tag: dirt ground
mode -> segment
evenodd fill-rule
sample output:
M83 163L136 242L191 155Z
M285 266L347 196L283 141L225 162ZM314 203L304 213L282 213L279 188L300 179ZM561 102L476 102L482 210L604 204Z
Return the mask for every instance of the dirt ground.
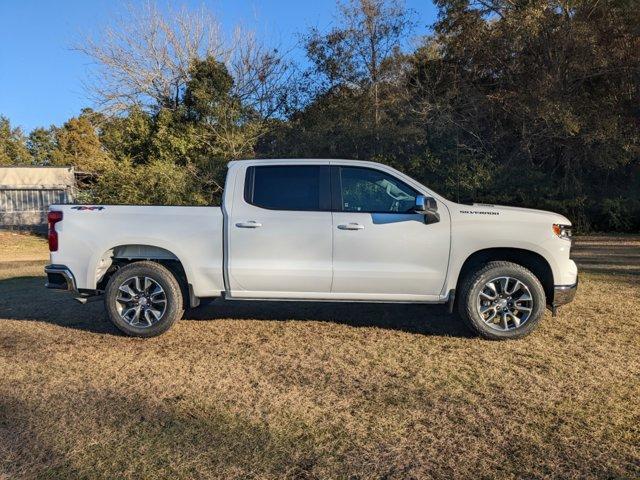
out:
M447 315L443 306L249 302L211 305L188 312L166 335L145 341L121 336L107 320L101 304L77 305L69 295L45 290L42 268L47 258L46 244L41 238L0 232L0 478L174 478L292 478L390 478L640 478L640 237L580 237L573 253L582 270L576 302L562 308L557 319L547 315L535 333L521 341L490 342L474 338L456 318Z

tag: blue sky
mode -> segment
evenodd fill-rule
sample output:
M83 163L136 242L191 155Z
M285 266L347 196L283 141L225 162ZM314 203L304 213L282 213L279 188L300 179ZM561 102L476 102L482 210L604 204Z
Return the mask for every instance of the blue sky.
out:
M91 105L83 86L89 64L87 58L69 48L89 33L97 32L112 18L126 9L130 2L114 0L0 0L0 114L8 117L13 125L21 126L26 133L38 126L59 125L70 117L78 114L82 107ZM303 51L295 48L298 42L298 34L312 26L327 30L335 13L335 0L225 0L197 1L188 0L171 2L173 9L185 5L195 8L204 5L214 13L227 30L239 23L254 30L263 38L288 50L298 60L303 60ZM436 16L436 9L430 0L405 0L407 6L416 12L417 27L414 35L424 34ZM167 1L160 1L160 5L168 5Z

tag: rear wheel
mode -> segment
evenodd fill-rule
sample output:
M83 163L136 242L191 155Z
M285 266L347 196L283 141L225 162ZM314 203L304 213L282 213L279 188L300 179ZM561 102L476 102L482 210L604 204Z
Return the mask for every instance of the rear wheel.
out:
M489 339L514 339L526 336L535 328L543 316L546 302L544 290L539 280L531 271L515 263L503 261L495 261L487 264L471 273L463 280L458 304L460 314L469 327L482 337Z
M130 336L143 337L151 337L159 335L168 330L183 313L183 299L179 283L171 272L163 266L154 262L142 261L129 264L121 268L110 278L105 291L105 306L110 319L118 329Z

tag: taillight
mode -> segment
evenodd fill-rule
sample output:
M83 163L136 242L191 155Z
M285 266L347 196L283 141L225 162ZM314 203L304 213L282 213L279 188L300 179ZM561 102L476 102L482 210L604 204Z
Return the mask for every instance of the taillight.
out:
M59 211L50 211L47 218L48 222L48 239L49 249L52 253L58 250L58 234L55 228L55 224L63 220L63 212Z

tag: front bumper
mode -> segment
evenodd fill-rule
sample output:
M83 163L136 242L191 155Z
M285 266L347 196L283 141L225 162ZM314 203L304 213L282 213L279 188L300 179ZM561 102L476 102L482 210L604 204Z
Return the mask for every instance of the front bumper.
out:
M554 286L554 293L552 307L556 308L562 305L572 302L576 294L578 286L578 278L576 278L575 284L569 285L558 285Z
M47 276L47 282L45 283L45 287L50 289L67 290L77 292L76 282L72 272L65 265L47 265L44 270Z

